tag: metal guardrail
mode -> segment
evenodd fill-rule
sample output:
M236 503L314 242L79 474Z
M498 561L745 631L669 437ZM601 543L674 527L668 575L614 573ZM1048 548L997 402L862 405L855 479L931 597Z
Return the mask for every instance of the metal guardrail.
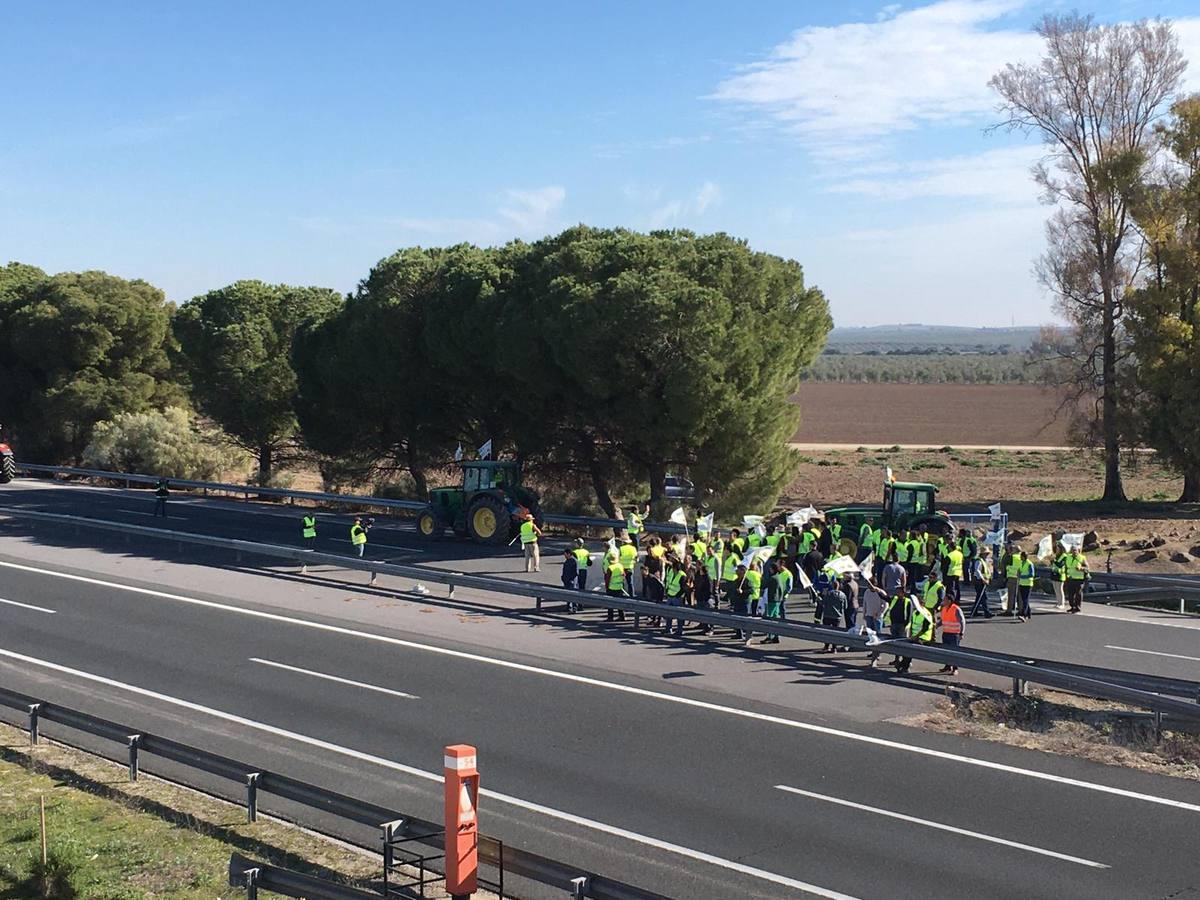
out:
M404 835L441 850L444 826L298 780L257 765L236 760L116 722L0 687L0 707L18 710L28 718L22 723L11 723L29 731L31 747L39 742L43 723L52 723L127 747L130 781L137 781L147 754L238 784L245 789L247 822L257 821L260 794L265 793L350 822L379 829L382 835ZM480 835L478 851L481 864L496 866L502 864L506 873L570 892L575 890L580 878L585 879L586 892L572 895L597 900L667 900L662 895L506 844L502 845L496 838ZM333 900L379 895L344 893L351 888L314 879L332 893L314 892L290 896L327 897ZM290 872L297 880L289 883L297 884L312 877ZM261 888L273 890L267 883L259 882Z
M300 549L81 517L4 508L0 515L24 517L82 528L86 527L177 542L188 543L289 560L302 564L326 564L370 573L372 583L382 574L448 586L450 597L458 587L534 599L539 610L545 600L631 612L636 616L667 617L743 631L780 636L810 642L886 652L1012 679L1014 693L1020 694L1027 682L1070 692L1122 702L1145 709L1190 719L1200 719L1200 683L1194 703L1056 668L1054 661L1032 660L1013 653L1006 659L992 653L962 649L954 650L902 640L884 640L874 644L854 633L787 621L745 617L689 607L669 607L647 601L556 588L542 584L361 559Z
M328 880L252 860L238 854L231 854L228 872L230 886L245 888L247 900L258 900L258 889L293 898L305 898L309 900L379 900L380 895Z

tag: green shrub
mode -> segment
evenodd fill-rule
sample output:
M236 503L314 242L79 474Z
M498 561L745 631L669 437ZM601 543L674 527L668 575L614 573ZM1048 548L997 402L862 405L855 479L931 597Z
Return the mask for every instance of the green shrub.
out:
M122 414L97 424L91 440L81 457L85 466L113 471L146 473L184 479L210 480L246 461L244 452L234 449L219 431L203 428L191 420L187 411L178 407L170 407L165 410Z

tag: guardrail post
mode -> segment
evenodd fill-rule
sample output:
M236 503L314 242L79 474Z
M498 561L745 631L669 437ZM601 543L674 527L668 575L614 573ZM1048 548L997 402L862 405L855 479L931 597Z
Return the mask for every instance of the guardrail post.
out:
M127 736L128 752L128 760L129 782L135 782L138 780L139 772L139 751L141 740L141 734L135 734Z
M453 599L455 595L455 587L453 583L448 583L448 598Z
M1012 679L1012 696L1015 698L1020 698L1024 692L1024 683L1023 679L1014 676Z
M383 895L388 897L389 889L389 880L391 871L394 865L394 841L396 832L404 827L404 819L381 824L382 837L383 877Z
M1155 736L1156 742L1160 742L1162 738L1162 713L1158 710L1154 710L1154 718Z
M585 876L582 876L571 879L571 894L572 900L585 900L589 889L589 878Z
M535 598L536 610L540 611L542 607L543 600L540 596Z
M371 577L368 586L374 586L377 582L378 573L374 570L371 570Z
M257 797L258 785L260 778L260 773L254 772L246 775L247 799L247 823L255 823L257 819Z
M40 711L42 707L42 703L35 703L30 705L28 709L29 721L30 747L37 746L39 739L39 721ZM1197 700L1200 701L1200 696Z

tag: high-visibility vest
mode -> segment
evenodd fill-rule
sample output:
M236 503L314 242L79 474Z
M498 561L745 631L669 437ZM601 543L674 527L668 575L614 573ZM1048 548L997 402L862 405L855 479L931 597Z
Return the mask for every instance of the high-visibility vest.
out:
M367 541L367 535L365 529L360 525L356 523L350 528L351 542L354 546L365 544Z
M942 629L944 634L961 634L963 630L960 618L961 608L952 601L941 610L941 617Z
M859 532L859 543L861 547L869 546L868 540L871 533L871 525L865 521L860 527Z
M794 580L791 572L787 568L783 568L775 574L775 579L777 587L781 596L780 599L785 599L791 592Z
M949 551L948 556L948 568L947 575L961 578L963 574L964 555L961 550L954 548Z
M1063 553L1056 557L1052 564L1055 574L1053 578L1057 581L1062 582L1066 580L1066 562L1067 554Z
M740 537L730 540L730 550L736 555L740 557L744 554L746 547L745 540Z
M707 553L707 545L701 540L695 540L692 545L692 555L697 560L703 560Z
M885 614L888 622L896 622L896 608L899 604L901 615L904 611L904 608L906 604L906 600L902 595L899 594L889 599Z
M315 538L317 534L316 527L316 521L315 517L306 515L302 519L302 536L305 538Z
M625 586L625 569L620 563L614 562L607 570L607 587L611 590L623 591Z
M841 543L842 526L839 524L831 524L829 528L832 540L835 546Z
M710 542L710 549L713 554L719 555L723 555L725 543L723 539L715 538Z
M761 593L762 587L762 573L755 569L751 569L746 572L746 581L750 589L750 595L751 599L757 599Z
M524 545L537 542L537 536L535 530L535 526L534 522L530 520L525 520L520 527L520 540L522 545Z
M906 541L896 540L893 545L897 555L897 561L903 564L910 562L911 548L910 542Z
M924 563L926 559L926 546L924 540L918 538L914 538L908 542L908 554L910 563Z
M1067 554L1065 561L1065 568L1067 580L1084 580L1086 577L1086 570L1087 560L1084 554L1072 551Z
M923 592L923 603L926 609L932 610L937 604L939 600L939 592L943 590L943 584L940 580L936 581L931 580L927 584Z
M978 541L974 536L968 535L961 540L961 548L965 556L970 557L975 556L978 546Z
M1021 566L1019 574L1019 586L1026 587L1032 587L1035 580L1035 566L1032 561L1028 560Z
M776 532L766 536L766 544L773 548L778 548L784 536L783 534Z
M572 551L580 571L591 565L591 558L589 552L584 548L577 548Z
M628 534L635 535L641 532L643 523L643 519L637 513L630 513L627 518L627 525L626 530Z
M733 582L737 580L737 568L739 564L739 557L732 553L725 558L722 580L728 583Z
M631 544L622 544L619 549L619 554L620 562L627 571L632 571L637 559L637 549Z
M1019 556L1015 555L1010 558L1009 564L1006 567L1006 577L1009 579L1018 579L1020 576L1020 571L1021 565Z
M911 613L909 623L909 635L923 642L929 642L933 639L935 627L934 619L931 612L914 603L911 607Z
M681 571L672 569L667 572L665 578L665 589L667 597L678 597L682 592L684 573Z
M748 548L752 549L760 546L762 542L762 538L757 531L752 531L747 537L747 544Z
M886 561L891 551L895 545L895 538L888 537L878 540L875 550L876 554L876 558L882 561Z
M800 551L802 554L806 554L810 552L815 544L815 536L811 530L809 530L802 533L800 541Z
M664 558L666 554L666 548L661 544L655 544L649 548L647 552L652 556L658 559Z
M709 576L710 580L715 582L719 579L722 565L722 555L714 552L709 554L705 562L705 566Z

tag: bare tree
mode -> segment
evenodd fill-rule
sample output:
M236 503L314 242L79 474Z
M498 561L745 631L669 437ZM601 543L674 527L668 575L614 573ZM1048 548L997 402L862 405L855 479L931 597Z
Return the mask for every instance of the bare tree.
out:
M1098 412L1098 428L1105 454L1104 500L1125 500L1120 467L1121 422L1119 373L1122 357L1120 328L1124 296L1139 272L1142 250L1128 210L1129 193L1152 149L1153 126L1177 88L1186 65L1169 22L1159 20L1117 25L1097 25L1092 18L1074 14L1045 16L1035 29L1045 42L1045 56L1036 64L1009 64L989 82L1000 97L1001 128L1042 135L1049 151L1033 172L1047 202L1058 206L1047 227L1049 248L1038 269L1043 281L1056 296L1059 308L1083 340L1073 385L1077 392L1094 395Z

